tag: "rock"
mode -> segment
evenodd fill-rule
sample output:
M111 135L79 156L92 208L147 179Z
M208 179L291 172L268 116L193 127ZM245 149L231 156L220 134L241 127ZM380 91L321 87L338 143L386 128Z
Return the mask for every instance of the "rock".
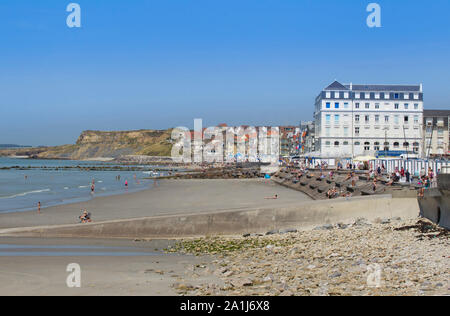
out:
M315 230L331 230L335 227L331 224L326 224L322 226L320 226L315 228Z
M292 233L296 233L298 232L297 229L282 229L284 230L280 230L279 233L282 234Z
M172 285L174 288L180 291L187 291L195 289L193 288L195 287L190 284L178 283L176 283Z
M381 225L382 223L383 225L391 223L391 220L389 219L382 219L381 221Z
M338 223L337 226L339 229L344 229L348 228L349 225L342 223Z
M251 236L251 234L247 233L248 234L244 234L243 237L246 238Z
M248 278L243 278L245 279L240 279L232 280L231 283L234 287L246 287L254 285L252 280Z
M369 224L366 218L359 218L354 222L353 226L371 226L370 222Z
M227 271L223 273L223 276L228 277L229 277L235 273L232 271Z
M340 277L343 275L341 273L337 272L334 273L329 276L331 278L335 278Z
M279 233L279 230L277 229L269 231L265 234L268 235L274 235Z

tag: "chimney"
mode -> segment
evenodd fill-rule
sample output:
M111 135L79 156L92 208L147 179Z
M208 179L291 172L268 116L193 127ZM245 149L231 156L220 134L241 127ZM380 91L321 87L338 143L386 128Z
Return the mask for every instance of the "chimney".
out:
M352 83L350 83L350 90L352 90Z
M423 85L421 82L420 87L420 91L422 94L423 90Z

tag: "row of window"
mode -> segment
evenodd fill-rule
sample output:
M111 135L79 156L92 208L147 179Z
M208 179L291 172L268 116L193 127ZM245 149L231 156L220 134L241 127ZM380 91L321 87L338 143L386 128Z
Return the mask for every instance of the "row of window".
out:
M374 142L373 146L374 150L378 151L379 150L381 149L381 143L379 142ZM383 145L383 150L389 150L390 146L390 142L384 142ZM364 142L364 150L370 150L371 144L370 142ZM413 150L417 152L420 146L418 142L414 142L413 145ZM393 145L394 148L400 148L400 143L398 142L394 142ZM410 146L409 142L404 142L403 145L404 148L409 148ZM340 142L335 140L334 144L335 148L340 146ZM325 144L327 147L331 146L331 142L326 140ZM356 146L362 146L361 142L358 142L358 141L353 144ZM347 146L349 145L349 141L344 141L342 145Z
M331 114L326 114L325 118L326 120L326 124L330 124L331 122ZM334 115L334 120L335 124L339 124L340 120L340 115ZM400 118L398 115L394 115L394 123L396 124L400 124ZM409 123L410 119L408 115L403 116L403 121L406 125L407 124ZM364 115L364 121L369 124L371 115ZM355 115L355 122L359 123L361 120L361 115ZM419 116L415 115L413 119L414 119L414 124L419 124ZM386 115L385 117L384 115L384 122L388 124L390 120L390 116ZM380 122L380 115L376 115L374 116L375 122ZM344 118L349 116L348 115L344 115Z
M410 104L408 103L404 103L403 105L403 109L408 110L410 109ZM340 108L340 102L336 102L335 101L334 106L335 110ZM344 110L349 108L349 103L344 101L343 106ZM419 110L419 105L420 104L417 103L413 104L414 111L415 110ZM331 109L331 102L326 102L325 107L327 109ZM400 109L400 105L399 103L395 103L394 105L394 109L398 110ZM361 108L361 104L359 103L355 103L355 109L359 109ZM375 109L380 109L380 103L375 103L374 106ZM364 108L366 109L370 109L370 103L365 103Z
M419 93L388 93L380 92L382 93L370 92L357 92L353 94L355 99L394 99L399 100L401 99L406 100L413 99L418 100L420 96ZM326 91L326 98L331 99L329 98L342 99L340 98L349 99L350 97L350 93L346 92L334 91L336 92Z

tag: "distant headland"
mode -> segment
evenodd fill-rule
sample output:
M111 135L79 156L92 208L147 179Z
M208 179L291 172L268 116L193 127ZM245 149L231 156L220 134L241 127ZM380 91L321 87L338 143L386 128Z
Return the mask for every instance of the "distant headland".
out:
M40 159L68 159L79 160L90 159L100 157L108 157L115 158L126 155L168 156L170 156L172 146L171 135L172 129L166 130L147 130L125 131L94 131L90 130L82 132L75 144L47 147L36 147L13 145L0 145L0 156L19 157L26 157Z

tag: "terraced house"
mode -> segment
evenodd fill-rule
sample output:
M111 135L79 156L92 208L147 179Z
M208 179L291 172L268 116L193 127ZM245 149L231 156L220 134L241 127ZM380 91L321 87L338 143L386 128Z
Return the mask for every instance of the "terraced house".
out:
M425 141L424 152L424 156L429 157L441 157L450 155L450 131L449 133L450 125L450 110L424 110L424 135Z
M418 155L422 155L423 95L423 89L422 84L414 85L378 85L342 84L336 81L320 92L315 101L315 123L316 145L315 150L320 153L322 157L354 157L362 155L374 155L379 151L403 151L414 152Z

